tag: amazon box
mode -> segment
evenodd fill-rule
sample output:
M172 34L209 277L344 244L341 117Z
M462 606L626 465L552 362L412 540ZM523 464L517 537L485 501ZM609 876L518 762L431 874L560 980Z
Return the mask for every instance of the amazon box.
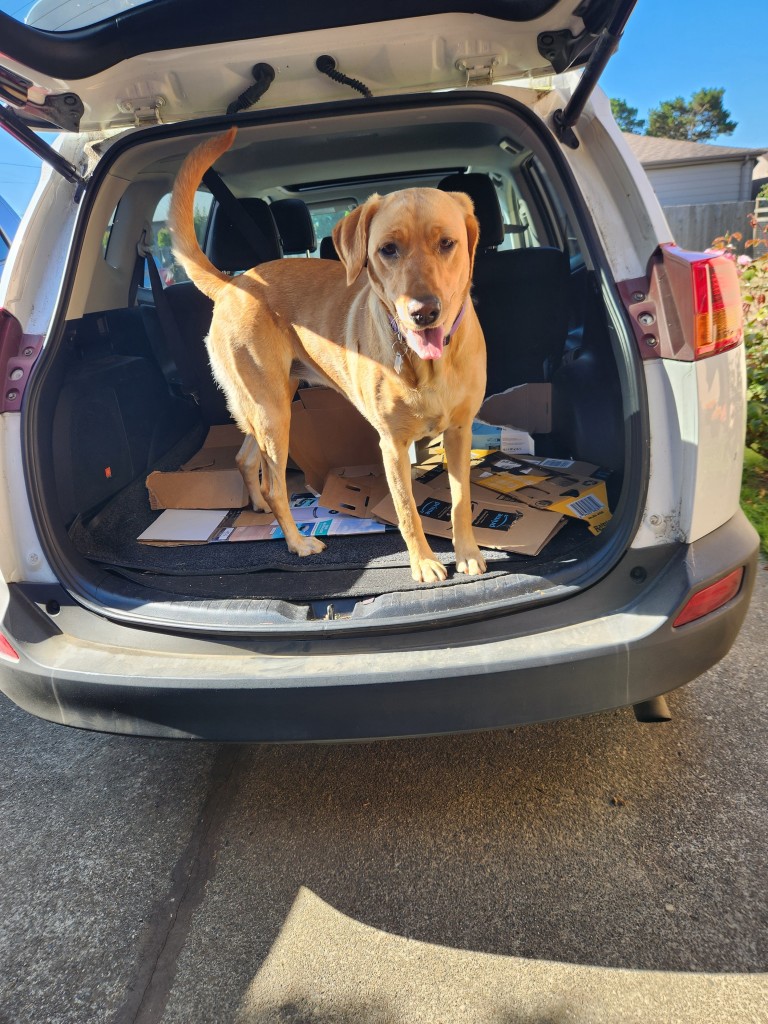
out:
M533 508L544 509L583 520L594 535L600 534L611 517L605 481L611 473L593 464L564 459L525 457L511 457L497 453L487 457L471 470L471 479L476 483L497 493L511 495Z
M472 521L476 541L482 547L529 555L537 555L561 528L566 520L556 512L535 509L520 501L516 497L493 494L476 485L471 485ZM452 540L451 515L451 498L447 471L442 466L417 467L412 487L421 523L426 534ZM392 497L388 494L373 510L374 516L396 525L397 518Z
M190 509L197 510L242 508L249 504L249 495L244 481L235 460L244 439L243 434L235 424L226 424L211 427L201 449L177 471L168 472L154 471L146 479L151 509Z

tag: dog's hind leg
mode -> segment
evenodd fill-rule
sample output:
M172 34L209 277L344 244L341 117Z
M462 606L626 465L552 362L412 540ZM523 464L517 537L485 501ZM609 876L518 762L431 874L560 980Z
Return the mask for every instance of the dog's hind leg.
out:
M262 461L261 452L255 438L249 434L245 438L236 458L236 462L247 487L253 511L270 511L269 506L261 490L261 469Z
M237 463L246 483L253 506L268 507L274 515L283 533L289 550L301 557L321 552L325 547L324 543L315 537L303 535L299 530L290 511L286 482L291 406L294 382L272 380L267 386L254 367L243 367L239 359L241 375L237 390L240 400L230 397L230 406L241 429L247 436L238 454Z

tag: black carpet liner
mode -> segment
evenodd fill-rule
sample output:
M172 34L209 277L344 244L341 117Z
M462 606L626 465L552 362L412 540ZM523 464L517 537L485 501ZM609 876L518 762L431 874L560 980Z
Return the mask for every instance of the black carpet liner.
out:
M378 535L326 537L326 550L320 554L302 559L289 552L284 540L162 547L140 544L136 539L161 513L151 510L143 476L122 490L94 515L76 520L68 533L79 554L138 582L179 596L220 598L241 597L307 601L325 598L357 597L424 587L411 579L406 546L399 531ZM585 525L574 520L567 523L537 559L483 548L489 568L483 579L512 572L539 571L542 561L551 561L590 541ZM197 431L175 446L154 468L162 470L176 469L196 452L205 436ZM450 542L432 537L429 543L449 570L448 580L438 586L469 584L478 579L453 572L455 558Z

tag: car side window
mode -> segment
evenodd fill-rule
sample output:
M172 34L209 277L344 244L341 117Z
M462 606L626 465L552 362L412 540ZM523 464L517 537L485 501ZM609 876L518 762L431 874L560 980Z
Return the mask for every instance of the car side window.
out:
M163 287L188 280L186 273L181 265L175 261L172 249L168 217L171 195L170 191L161 198L152 216L152 235L149 250L158 268ZM203 246L207 231L213 199L211 193L200 191L196 193L193 210L195 232L199 243ZM148 272L145 268L144 287L150 287Z

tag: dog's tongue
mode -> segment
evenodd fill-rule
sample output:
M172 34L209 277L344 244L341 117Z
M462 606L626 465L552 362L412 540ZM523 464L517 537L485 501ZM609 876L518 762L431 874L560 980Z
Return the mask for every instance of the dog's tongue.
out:
M427 360L439 359L442 355L444 346L445 334L444 328L440 326L419 331L407 330L406 335L407 343L420 358Z

